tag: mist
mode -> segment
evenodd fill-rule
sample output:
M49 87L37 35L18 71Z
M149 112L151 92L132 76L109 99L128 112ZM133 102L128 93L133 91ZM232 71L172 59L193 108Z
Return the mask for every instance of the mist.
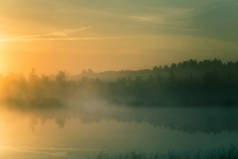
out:
M43 123L48 120L54 120L60 127L64 127L68 120L75 119L85 122L116 121L125 122L147 123L154 126L180 130L192 133L197 132L220 133L225 131L230 132L236 132L238 128L236 124L238 109L235 105L236 101L233 94L237 85L235 81L230 79L236 78L236 74L232 72L223 75L219 72L208 76L209 68L202 71L198 67L205 67L216 65L216 68L221 65L220 69L237 67L235 63L224 64L217 60L212 61L205 61L197 63L196 61L187 61L176 66L175 64L161 68L156 67L152 70L132 71L128 77L127 72L106 72L99 74L92 71L84 72L78 76L74 76L68 75L62 71L55 75L48 76L44 75L39 75L33 71L29 76L17 75L11 74L7 76L3 76L0 81L0 88L1 94L0 98L1 104L1 109L11 113L19 113L23 116L31 118L33 128L35 123ZM178 82L187 78L190 82L182 84ZM195 75L195 71L200 72ZM216 81L209 82L213 79ZM190 75L192 71L194 75ZM188 71L187 67L191 68ZM211 91L211 94L206 94Z

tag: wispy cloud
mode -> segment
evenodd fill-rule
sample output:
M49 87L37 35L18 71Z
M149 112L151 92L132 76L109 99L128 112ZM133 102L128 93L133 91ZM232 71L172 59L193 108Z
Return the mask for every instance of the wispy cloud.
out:
M4 42L21 41L55 41L60 40L58 41L64 40L62 41L69 40L91 40L104 39L109 37L103 37L97 36L99 37L91 36L78 36L77 34L81 33L90 29L92 27L90 26L85 26L83 27L71 29L67 29L56 31L46 33L36 34L25 35L15 36L4 36L0 37L0 42Z
M15 42L19 41L17 42L26 41L82 41L95 40L99 40L116 39L131 38L133 37L129 37L125 36L126 37L118 36L82 36L72 37L64 36L66 37L60 36L61 37L57 36L59 37L43 37L35 38L37 37L32 37L18 38L20 37L14 38L10 38L0 39L0 42Z
M149 14L135 15L129 16L130 19L138 22L150 24L157 25L157 27L163 30L166 29L176 27L178 31L179 30L183 30L188 28L190 23L192 19L194 14L194 10L190 8L180 8L168 7L166 8L160 8L160 11L156 14Z
M151 22L149 23L157 22L158 18L159 17L149 16L129 16L129 18L139 21L146 22Z
M63 39L68 40L66 39L70 40L72 36L75 36L72 34L75 34L89 30L92 27L90 26L85 26L83 27L71 29L66 29L58 31L51 32L43 34L24 35L16 37L15 39L18 40L52 40Z

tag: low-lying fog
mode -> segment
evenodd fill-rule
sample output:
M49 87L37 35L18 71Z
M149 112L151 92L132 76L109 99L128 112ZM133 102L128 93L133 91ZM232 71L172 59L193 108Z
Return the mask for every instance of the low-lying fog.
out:
M114 82L95 79L68 80L63 72L54 77L40 76L32 73L29 78L18 76L9 76L0 78L0 158L9 159L75 159L81 156L86 156L100 153L101 152L157 152L161 154L171 151L177 151L206 150L238 144L238 115L237 99L235 95L237 88L236 79L231 86L228 77L226 82L212 84L214 78L201 78L192 82L190 77L186 80L176 81L173 77L163 80L155 78L128 80L118 80Z

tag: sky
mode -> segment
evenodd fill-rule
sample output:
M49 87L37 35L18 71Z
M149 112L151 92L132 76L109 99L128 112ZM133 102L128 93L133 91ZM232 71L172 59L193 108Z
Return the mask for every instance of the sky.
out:
M40 73L52 74L60 70L75 74L79 73L85 69L92 69L96 71L134 69L150 68L156 65L163 65L190 59L203 59L220 58L224 60L237 60L238 42L238 31L237 33L238 21L236 16L238 13L238 2L235 0L207 0L205 1L193 0L92 0L8 0L0 0L0 73L14 72L19 73L29 73L33 68Z

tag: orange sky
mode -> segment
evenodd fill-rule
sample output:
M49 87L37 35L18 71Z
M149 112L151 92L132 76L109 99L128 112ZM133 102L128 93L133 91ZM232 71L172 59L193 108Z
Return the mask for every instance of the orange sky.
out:
M96 71L128 69L132 69L149 68L155 65L166 64L192 58L200 59L209 58L219 58L227 60L233 60L238 59L235 52L238 50L237 43L236 34L230 32L236 25L233 20L228 18L230 12L226 7L233 4L230 1L225 4L216 3L216 1L183 3L175 5L170 1L154 0L148 1L144 0L134 1L113 1L105 0L92 2L81 0L62 0L60 1L34 0L30 2L26 0L17 1L13 0L6 1L0 0L0 71L3 73L13 72L22 73L29 73L33 67L40 73L54 73L61 69L71 73L79 73L84 69L90 68ZM218 6L214 12L218 16L224 12L224 19L220 18L216 21L216 15L210 14L211 18L202 14L211 10L206 7L212 4ZM218 28L216 23L223 20L231 26L228 28L222 25ZM216 29L211 28L212 24Z

